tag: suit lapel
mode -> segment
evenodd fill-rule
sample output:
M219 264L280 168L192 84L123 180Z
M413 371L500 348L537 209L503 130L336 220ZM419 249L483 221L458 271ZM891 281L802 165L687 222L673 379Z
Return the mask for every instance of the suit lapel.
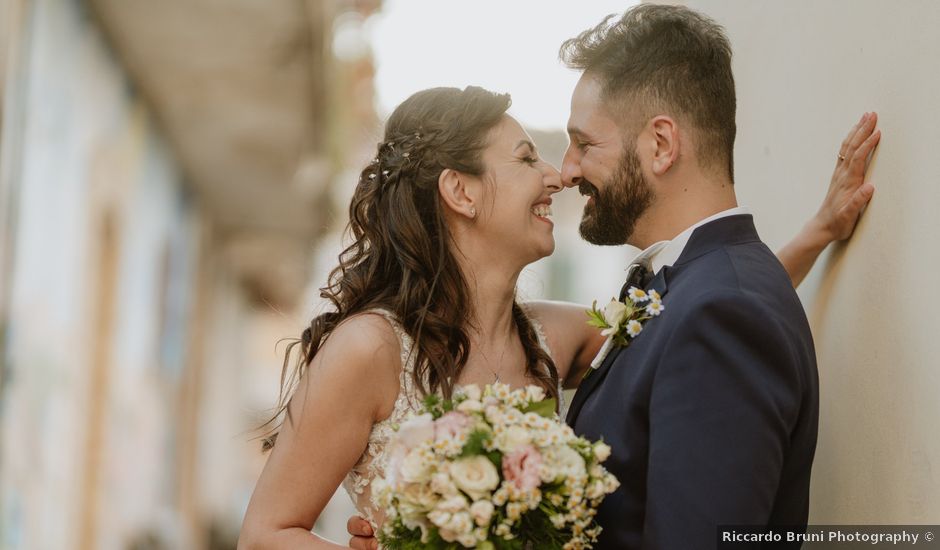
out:
M570 405L566 420L569 425L573 426L586 400L606 376L616 359L626 348L618 347L610 352L598 368L594 372L590 372L581 383ZM665 303L665 296L668 290L668 272L670 268L666 266L659 271L646 287L647 291L656 290ZM641 333L637 338L643 337ZM651 318L647 323L653 320Z
M589 396L605 377L611 366L617 357L624 349L618 346L610 352L598 368L588 374L581 382L573 398L566 417L566 421L568 425L573 427L576 421L582 407Z

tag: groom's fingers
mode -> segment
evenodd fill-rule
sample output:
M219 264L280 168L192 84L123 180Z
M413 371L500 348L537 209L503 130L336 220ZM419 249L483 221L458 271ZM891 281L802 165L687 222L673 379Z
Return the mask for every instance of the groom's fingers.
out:
M840 146L839 153L842 156L847 158L847 153L851 142L854 137L859 130L865 122L865 115L868 113L864 113L860 119L849 131Z
M862 212L873 196L874 192L874 186L870 183L865 183L854 193L848 204L843 207L839 214L839 223L844 225L845 230L838 239L845 239L850 237L854 231Z
M867 117L854 134L850 140L848 148L843 154L847 159L852 158L858 148L872 135L877 121L877 117L876 113L868 113Z
M855 151L851 158L849 168L850 174L855 177L861 178L865 173L871 153L877 145L880 140L881 135L881 131L879 130L872 133Z

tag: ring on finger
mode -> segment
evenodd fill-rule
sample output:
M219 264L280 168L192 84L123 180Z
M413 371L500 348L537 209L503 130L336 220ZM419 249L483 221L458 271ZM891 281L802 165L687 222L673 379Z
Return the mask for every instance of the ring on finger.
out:
M846 158L842 153L838 154L838 161L841 162L846 160Z

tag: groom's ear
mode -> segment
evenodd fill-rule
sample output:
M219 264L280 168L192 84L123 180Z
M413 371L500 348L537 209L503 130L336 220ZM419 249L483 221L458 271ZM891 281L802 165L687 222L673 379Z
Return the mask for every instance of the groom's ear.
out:
M477 206L469 176L450 168L443 170L439 178L438 186L440 195L447 208L457 215L472 219L476 217L477 211Z
M654 143L651 170L656 176L664 176L678 159L680 148L680 138L678 125L674 119L665 115L659 115L650 120L650 129Z

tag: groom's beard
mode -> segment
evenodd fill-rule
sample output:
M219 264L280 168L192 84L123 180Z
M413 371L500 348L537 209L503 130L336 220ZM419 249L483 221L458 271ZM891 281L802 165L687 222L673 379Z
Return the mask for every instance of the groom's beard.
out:
M579 233L588 242L598 245L621 245L627 243L635 230L636 222L652 203L654 196L652 190L641 172L639 158L634 149L625 149L617 169L601 191L586 179L579 184L579 191L584 195L593 196L594 201L585 205Z

